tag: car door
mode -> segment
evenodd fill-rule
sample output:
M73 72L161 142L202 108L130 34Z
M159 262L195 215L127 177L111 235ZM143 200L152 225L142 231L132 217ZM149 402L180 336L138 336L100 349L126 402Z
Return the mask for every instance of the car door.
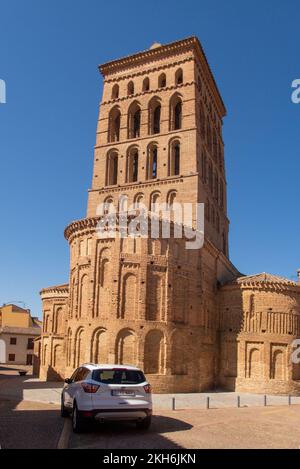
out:
M67 407L71 408L73 405L73 398L75 393L76 387L76 383L78 382L78 378L80 377L81 368L77 368L70 379L70 383L66 385L63 392L64 392L64 405Z

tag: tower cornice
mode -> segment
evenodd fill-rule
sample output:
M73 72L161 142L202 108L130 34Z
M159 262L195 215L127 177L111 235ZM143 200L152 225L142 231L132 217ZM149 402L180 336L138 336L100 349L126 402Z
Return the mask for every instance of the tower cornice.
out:
M190 51L194 52L199 61L202 66L211 89L213 91L216 101L218 104L222 117L226 116L226 109L206 56L199 40L195 35L187 38L147 50L99 65L99 70L105 79L110 75L127 70L128 68L140 66L152 60L154 61L162 59L169 56Z

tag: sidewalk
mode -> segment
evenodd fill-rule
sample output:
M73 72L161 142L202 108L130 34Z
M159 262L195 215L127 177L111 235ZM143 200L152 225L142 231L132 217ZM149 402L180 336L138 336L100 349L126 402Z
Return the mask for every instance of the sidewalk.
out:
M175 398L175 410L194 409L207 409L207 398L209 398L209 408L213 409L230 408L234 408L238 407L238 395L240 398L240 407L263 407L265 403L263 395L257 394L242 393L215 391L216 392L185 394L153 394L153 400L154 408L161 410L172 410ZM50 404L60 404L61 391L63 387L63 382L43 382L29 375L24 377L20 377L15 369L0 367L0 397L9 397L21 401L40 402ZM267 395L267 406L284 406L289 404L289 400L287 396L277 396ZM300 396L291 398L292 405L300 405Z

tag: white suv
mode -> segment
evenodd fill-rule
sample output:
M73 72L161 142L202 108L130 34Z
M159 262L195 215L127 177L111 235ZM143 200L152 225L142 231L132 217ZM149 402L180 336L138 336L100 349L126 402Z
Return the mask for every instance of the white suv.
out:
M109 420L130 420L135 421L138 428L144 429L148 429L151 423L152 409L152 403L151 388L144 375L140 369L131 366L121 365L106 365L84 364L76 369L71 378L65 380L66 385L63 389L61 399L61 412L62 418L72 414L72 426L74 432L79 432L85 429L88 423L94 419L102 421Z

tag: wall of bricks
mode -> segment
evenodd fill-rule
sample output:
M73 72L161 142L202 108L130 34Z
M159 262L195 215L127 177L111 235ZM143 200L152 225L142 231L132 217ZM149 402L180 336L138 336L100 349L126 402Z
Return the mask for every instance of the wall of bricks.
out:
M229 261L226 186L222 124L226 111L201 46L195 37L102 65L100 69L104 79L104 85L97 129L92 186L88 198L87 217L68 226L64 234L70 245L70 276L68 285L43 290L44 330L40 347L40 375L44 380L70 376L75 368L85 362L134 364L145 370L155 392L199 392L219 386L231 389L260 392L298 392L299 369L289 363L292 339L299 336L299 286L274 279L258 278L249 282L237 280L240 274ZM205 244L201 250L187 250L184 239L109 238L100 240L96 230L99 218L108 208L98 206L108 201L115 205L117 213L125 209L119 202L120 196L126 196L128 206L138 201L150 209L151 202L205 203ZM174 175L174 143L180 146L180 170ZM160 129L154 133L154 110L160 105ZM181 122L175 131L175 105L181 103ZM158 153L154 174L153 155L154 147ZM195 215L191 223L196 227Z

